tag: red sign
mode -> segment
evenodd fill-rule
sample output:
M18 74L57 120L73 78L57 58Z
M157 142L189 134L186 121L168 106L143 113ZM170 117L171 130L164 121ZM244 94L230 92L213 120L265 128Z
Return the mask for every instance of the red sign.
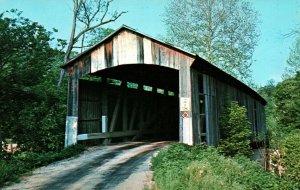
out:
M186 112L182 114L183 119L184 118L188 118L189 117L188 112L187 114Z

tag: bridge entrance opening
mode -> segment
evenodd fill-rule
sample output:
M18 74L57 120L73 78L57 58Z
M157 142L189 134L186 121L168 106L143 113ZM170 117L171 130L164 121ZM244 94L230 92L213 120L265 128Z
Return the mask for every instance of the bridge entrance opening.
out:
M82 78L79 81L78 112L78 140L84 140L89 144L98 144L104 142L116 142L134 140L179 140L179 100L178 96L179 88L179 71L177 70L157 65L137 64L130 64L110 68L102 70Z

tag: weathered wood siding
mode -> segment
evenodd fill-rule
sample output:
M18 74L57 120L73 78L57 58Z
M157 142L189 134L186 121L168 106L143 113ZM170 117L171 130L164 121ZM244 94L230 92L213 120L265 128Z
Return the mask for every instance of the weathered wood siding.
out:
M159 65L175 69L179 69L181 63L184 62L192 63L194 59L192 57L161 44L146 37L142 37L131 32L126 30L121 32L110 40L104 42L96 49L91 52L91 73L93 73L103 69L115 66L129 64L150 64Z
M91 58L90 56L86 56L81 60L75 63L72 67L68 67L67 70L68 74L69 72L68 85L68 97L67 102L68 100L67 107L68 105L67 112L67 116L78 116L78 104L79 84L79 78L86 75L90 73L91 67L90 69L91 62Z
M198 77L198 73L195 69L191 69L191 73L192 87L193 85L192 92L192 103L193 117L192 121L193 133L194 140L193 138L194 144L198 144L201 143L201 139L200 124L200 115L199 96L199 92L198 85L199 87L198 81L199 83Z
M78 107L79 111L78 116L78 126L80 126L78 129L78 134L90 133L94 133L101 132L101 115L102 117L101 108L100 83L98 82L94 82L82 80L80 80L79 83L79 89L80 87L79 96L79 100Z
M215 78L205 74L203 74L203 84L205 97L206 119L206 131L207 143L210 145L218 145L219 139L220 139L219 132L219 119L224 107L226 101L236 101L247 108L247 115L249 120L251 124L251 128L253 132L253 136L265 133L265 117L264 106L258 101L249 95L238 89Z
M78 105L78 81L81 77L108 68L120 65L133 64L147 64L158 65L171 68L182 71L180 73L181 78L186 77L190 79L189 68L195 59L192 56L164 45L157 41L154 41L147 37L144 37L127 30L123 30L113 37L103 42L95 49L84 54L86 55L78 58L73 64L66 67L66 71L69 73L68 108L68 116L78 116L77 103ZM191 90L190 85L190 80L186 81L187 80L180 80L181 86L186 86L182 91L181 97L190 97Z

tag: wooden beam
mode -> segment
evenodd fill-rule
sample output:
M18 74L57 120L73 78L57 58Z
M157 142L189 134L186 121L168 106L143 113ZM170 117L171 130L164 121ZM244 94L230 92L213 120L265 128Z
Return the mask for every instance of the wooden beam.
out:
M117 124L117 120L119 116L121 106L123 97L124 95L124 91L122 90L120 95L119 96L114 109L112 116L111 123L110 122L109 132L114 132L116 124ZM111 141L111 139L108 139L108 143L112 142Z
M78 89L79 81L79 71L78 64L74 65L74 77L72 81L73 82L72 89L72 94L73 92L72 99L72 116L74 116L78 117L78 93L79 87Z
M107 87L107 79L108 78L102 77L102 84L101 82L102 87L101 90L102 88L101 95L101 110L102 116L106 116L108 119L108 99L107 95L108 97L107 92L108 88Z
M137 101L134 103L134 105L131 116L129 124L129 130L133 130L134 126L134 124L136 117L138 108L138 104L139 105Z
M126 91L127 89L127 81L122 81L122 92L124 96L123 104L122 109L122 127L123 131L129 130L128 129L128 110L127 105L128 107L127 99L128 99Z
M78 78L79 73L78 68L78 63L73 66L72 71L70 71L68 85L68 92L67 113L66 125L65 134L65 147L72 145L77 143L76 136L77 136L78 124L78 83L79 85Z
M117 131L115 132L99 133L81 134L77 136L77 141L82 140L99 139L114 138L119 137L123 137L134 136L138 134L153 134L156 132L153 130L145 130L141 131L137 130L132 130L134 131Z
M67 116L71 116L72 115L72 111L73 107L72 109L73 95L72 91L73 87L73 77L71 73L69 73L68 82L67 100Z
M102 87L101 98L101 109L102 119L105 119L105 121L102 121L102 126L100 127L104 128L100 131L102 132L107 132L108 130L109 122L108 107L108 94L107 79L106 77L102 77L101 83ZM108 144L108 140L106 139L104 139L103 144Z
M123 94L122 92L119 96L114 109L110 125L109 130L109 132L113 132L115 128L119 114L122 100L123 96Z
M195 144L199 144L203 141L201 139L200 122L200 114L199 95L199 82L203 83L203 80L199 81L199 75L197 71L193 69L191 69L192 91L192 96L191 101L192 99L193 119L192 117L193 125L193 132L194 142Z

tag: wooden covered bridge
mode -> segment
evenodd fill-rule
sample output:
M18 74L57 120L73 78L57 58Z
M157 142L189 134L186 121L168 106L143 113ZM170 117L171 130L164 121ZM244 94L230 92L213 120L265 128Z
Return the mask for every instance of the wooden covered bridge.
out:
M246 107L254 136L265 132L265 115L264 108L266 101L249 87L196 55L190 53L136 31L128 26L123 26L106 38L61 67L69 74L68 83L68 104L65 140L65 146L69 146L81 140L100 139L106 142L136 138L150 138L178 140L189 145L205 142L209 145L217 145L219 141L219 116L226 99L237 101Z

